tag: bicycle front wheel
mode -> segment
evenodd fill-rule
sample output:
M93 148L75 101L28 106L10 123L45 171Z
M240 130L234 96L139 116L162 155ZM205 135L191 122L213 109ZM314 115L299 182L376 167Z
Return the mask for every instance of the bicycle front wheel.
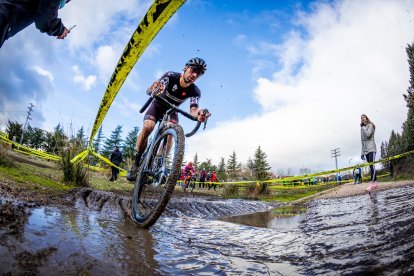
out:
M133 194L132 211L132 219L141 227L148 228L154 224L161 215L168 203L181 172L181 164L183 159L185 138L183 130L181 126L174 124L164 130L156 137L151 145L143 163L138 172Z

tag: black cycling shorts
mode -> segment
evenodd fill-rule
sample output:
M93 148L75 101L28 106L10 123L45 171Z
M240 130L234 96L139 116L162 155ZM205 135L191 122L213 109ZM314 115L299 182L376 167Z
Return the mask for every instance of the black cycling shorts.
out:
M161 120L166 112L168 110L160 104L155 101L153 101L148 108L146 114L145 112L144 120L151 120L155 122L155 123ZM178 123L178 116L175 112L170 115L170 122L174 123Z

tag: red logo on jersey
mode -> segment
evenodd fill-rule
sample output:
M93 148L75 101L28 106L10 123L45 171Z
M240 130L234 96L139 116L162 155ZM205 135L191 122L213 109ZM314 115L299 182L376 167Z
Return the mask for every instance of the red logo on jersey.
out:
M186 92L183 92L182 95L184 98L186 96Z

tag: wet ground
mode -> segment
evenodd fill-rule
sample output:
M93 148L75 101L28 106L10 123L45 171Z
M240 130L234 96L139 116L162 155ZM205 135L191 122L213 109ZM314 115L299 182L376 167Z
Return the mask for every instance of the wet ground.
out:
M371 197L366 195L343 198L315 200L309 203L306 211L299 209L299 215L282 216L281 212L273 209L272 205L257 201L227 200L207 198L177 198L172 201L165 215L149 230L138 229L128 218L128 198L86 190L80 191L76 196L75 208L61 207L38 207L0 198L0 272L16 274L64 275L83 274L106 275L145 274L150 275L207 274L230 275L410 275L414 272L414 185L378 192ZM229 214L246 214L236 217Z

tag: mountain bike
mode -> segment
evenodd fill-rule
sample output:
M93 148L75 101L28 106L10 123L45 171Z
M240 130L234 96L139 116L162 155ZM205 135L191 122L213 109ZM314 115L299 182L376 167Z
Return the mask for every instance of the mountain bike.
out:
M195 183L194 183L196 180L192 174L188 179L188 181L184 181L183 180L183 185L182 189L185 193L187 188L191 188L190 192L192 193L195 187ZM184 183L186 182L186 184Z
M156 95L156 90L151 95L151 96L140 110L142 114L154 99L158 101L168 109L160 122L154 134L141 158L134 187L132 203L132 210L131 214L132 218L140 227L147 228L151 227L158 219L166 208L181 173L181 165L183 160L184 152L185 137L189 137L195 134L198 130L201 124L195 117L164 99ZM180 125L169 122L170 115L175 112L180 113L190 120L197 121L195 128L189 133L185 135L183 129ZM204 114L208 114L208 110L204 109ZM204 130L207 122L207 117L204 126Z

